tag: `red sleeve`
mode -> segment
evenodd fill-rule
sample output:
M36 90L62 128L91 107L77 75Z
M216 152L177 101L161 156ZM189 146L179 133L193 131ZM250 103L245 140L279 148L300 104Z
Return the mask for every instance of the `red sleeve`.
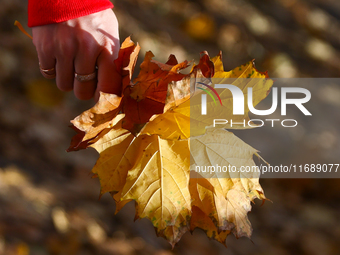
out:
M28 0L28 26L32 27L36 26L62 22L79 17L84 16L107 9L112 8L113 4L108 0L53 0L49 1L45 0Z

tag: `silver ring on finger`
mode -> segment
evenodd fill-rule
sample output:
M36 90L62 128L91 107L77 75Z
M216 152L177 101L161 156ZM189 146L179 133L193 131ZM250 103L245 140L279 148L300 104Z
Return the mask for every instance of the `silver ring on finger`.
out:
M80 82L85 82L93 80L97 77L97 73L95 70L95 72L88 74L82 75L75 72L74 75L75 79L76 79Z

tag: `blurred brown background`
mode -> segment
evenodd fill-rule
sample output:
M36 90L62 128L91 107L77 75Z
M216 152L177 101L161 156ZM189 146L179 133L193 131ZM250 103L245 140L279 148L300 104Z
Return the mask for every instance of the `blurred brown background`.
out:
M17 0L2 0L0 13L0 254L9 255L79 254L84 255L116 254L120 255L149 254L161 255L182 254L188 255L235 254L277 255L296 254L316 255L340 254L340 191L340 179L261 179L266 196L274 202L266 202L262 207L258 200L249 216L254 229L252 241L245 238L237 240L230 235L227 239L227 250L223 245L208 239L202 231L196 230L193 234L187 233L173 250L167 242L156 236L151 223L144 219L133 223L134 206L131 202L118 215L114 216L115 204L108 194L98 201L99 189L98 180L90 178L89 173L97 158L96 152L92 150L70 153L65 152L73 133L68 127L69 120L93 105L93 101L81 102L70 93L66 94L59 92L53 82L44 79L40 76L34 45L13 24L17 18L24 26L27 20L27 1ZM152 50L158 61L165 61L169 54L175 54L179 61L198 59L200 51L207 50L212 57L222 50L226 71L255 58L257 68L262 71L268 70L270 77L340 77L340 2L336 0L248 0L195 0L131 0L121 1L115 0L115 12L120 23L121 40L130 35L142 46L140 61L145 51ZM261 151L261 155L271 164L292 163L339 163L340 89L338 85L313 88L317 104L313 106L313 111L322 111L325 119L321 123L314 119L301 119L298 130L290 131L279 129L272 130L263 128L245 133L237 132L245 141Z

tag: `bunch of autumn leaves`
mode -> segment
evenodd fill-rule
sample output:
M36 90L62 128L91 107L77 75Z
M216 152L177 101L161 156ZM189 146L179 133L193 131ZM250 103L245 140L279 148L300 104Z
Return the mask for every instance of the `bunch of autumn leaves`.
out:
M151 52L147 52L137 77L131 81L140 47L127 38L122 45L116 65L122 76L122 96L102 93L97 104L71 121L77 133L72 139L69 151L93 147L99 152L100 156L92 171L95 177L99 178L101 186L101 194L109 192L116 202L117 213L126 203L134 200L136 207L136 218L148 218L157 230L157 234L164 237L173 245L177 243L185 232L193 230L197 227L203 229L208 236L224 244L228 234L232 232L237 237L250 236L252 229L246 214L252 209L250 203L254 198L265 199L258 175L230 176L230 178L219 178L217 173L209 178L204 178L195 172L189 173L196 165L213 164L217 163L227 165L254 165L253 156L257 151L223 128L206 128L206 122L190 117L190 102L193 89L191 80L198 78L224 77L228 78L247 77L256 77L265 78L266 82L247 85L257 87L257 93L254 97L257 103L267 96L272 83L267 81L267 75L256 70L252 61L229 72L224 72L220 54L211 60L206 52L202 53L198 64L194 65L189 75L178 72L190 64L186 61L179 64L173 54L165 64L155 61ZM231 101L223 102L226 113L230 114ZM194 122L197 127L194 135L190 127Z

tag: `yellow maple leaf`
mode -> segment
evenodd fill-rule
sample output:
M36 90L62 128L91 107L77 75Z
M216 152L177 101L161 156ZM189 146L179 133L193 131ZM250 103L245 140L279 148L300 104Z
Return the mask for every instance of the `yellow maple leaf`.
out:
M161 139L156 135L150 136L142 135L136 138L141 140L140 154L134 155L137 157L135 165L128 171L126 182L121 194L121 200L130 200L132 199L136 201L136 215L140 218L149 218L157 229L159 235L163 236L168 239L170 243L174 245L187 230L188 226L187 221L191 214L191 204L188 183L189 185L189 154L188 141L173 141Z
M91 171L99 178L101 186L101 195L107 192L113 192L115 193L122 189L125 183L127 172L133 164L135 150L130 145L135 138L129 131L122 128L122 120L125 114L119 114L114 120L115 123L112 128L95 143L90 145L100 153L100 157Z
M251 210L250 202L256 197L260 199L265 199L262 188L258 182L259 172L241 172L241 167L254 167L256 166L252 158L257 151L230 132L223 129L211 129L210 127L204 135L196 137L190 139L191 167L192 172L190 182L190 188L193 204L199 208L215 222L219 231L230 230L238 237L245 236L250 237L251 233L251 226L246 214ZM236 169L235 173L228 171L218 170L217 165L227 168L232 167ZM207 167L216 166L216 169L207 171Z
M100 157L93 169L92 172L98 176L101 184L101 194L108 192L112 194L117 203L117 212L128 202L132 200L136 201L136 215L140 218L146 217L150 219L158 231L158 235L163 236L168 239L170 243L174 245L188 229L188 223L191 213L191 205L188 182L189 182L189 152L188 141L172 141L161 139L157 135L152 136L142 135L135 137L128 131L121 127L121 121L124 116L120 114L115 119L116 124L92 146L100 153Z

